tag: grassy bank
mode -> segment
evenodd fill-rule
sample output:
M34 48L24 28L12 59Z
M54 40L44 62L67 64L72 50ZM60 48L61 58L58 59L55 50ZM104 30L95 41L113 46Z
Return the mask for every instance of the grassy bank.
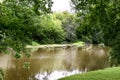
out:
M74 75L69 77L66 77L59 80L120 80L120 67L115 67L113 68L108 68L103 70L93 71L81 74Z
M60 47L73 46L80 47L85 45L85 43L81 41L77 42L68 44L40 44L36 42L32 42L32 44L31 45L27 45L27 48L38 48L51 47Z

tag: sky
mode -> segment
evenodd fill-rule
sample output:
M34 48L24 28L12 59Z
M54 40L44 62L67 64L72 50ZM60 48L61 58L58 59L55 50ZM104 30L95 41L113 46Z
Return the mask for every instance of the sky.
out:
M55 3L53 3L52 11L56 12L61 11L59 12L65 11L69 11L70 12L71 11L70 4L70 2L69 4L70 0L51 0Z

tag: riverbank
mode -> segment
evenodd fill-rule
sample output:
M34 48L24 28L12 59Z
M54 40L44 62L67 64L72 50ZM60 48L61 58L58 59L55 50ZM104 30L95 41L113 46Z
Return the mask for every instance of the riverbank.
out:
M79 41L79 42L67 44L39 44L35 42L32 43L32 45L27 45L26 48L48 48L46 47L50 48L54 48L57 47L55 48L59 47L57 48L62 47L69 47L74 46L78 47L85 46L85 43L81 41Z
M103 70L93 71L81 74L79 74L67 77L60 79L58 80L120 80L120 67L115 67L113 68L107 68Z

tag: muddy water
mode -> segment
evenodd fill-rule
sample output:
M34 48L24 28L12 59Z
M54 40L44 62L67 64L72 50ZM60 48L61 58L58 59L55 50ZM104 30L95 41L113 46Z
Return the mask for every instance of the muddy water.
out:
M5 71L5 80L56 80L62 77L63 77L75 74L81 73L87 71L93 70L102 69L109 66L108 59L108 48L102 47L103 46L92 45L90 45L88 46L78 48L76 47L71 47L53 48L40 48L33 52L31 57L29 58L23 56L23 58L19 59L15 59L13 56L0 54L0 67L2 67ZM25 69L24 67L24 63L26 62L30 64L30 66L29 64L30 69Z

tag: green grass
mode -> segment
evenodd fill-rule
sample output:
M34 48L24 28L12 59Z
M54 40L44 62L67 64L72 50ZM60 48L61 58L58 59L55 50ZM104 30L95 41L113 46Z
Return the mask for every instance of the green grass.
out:
M40 44L34 41L32 41L32 46L39 46Z
M93 71L81 74L79 74L67 77L60 79L58 80L120 80L120 67L115 67L113 68L108 68L103 70Z
M78 47L84 46L86 44L84 42L81 41L73 43L73 45L76 45Z

